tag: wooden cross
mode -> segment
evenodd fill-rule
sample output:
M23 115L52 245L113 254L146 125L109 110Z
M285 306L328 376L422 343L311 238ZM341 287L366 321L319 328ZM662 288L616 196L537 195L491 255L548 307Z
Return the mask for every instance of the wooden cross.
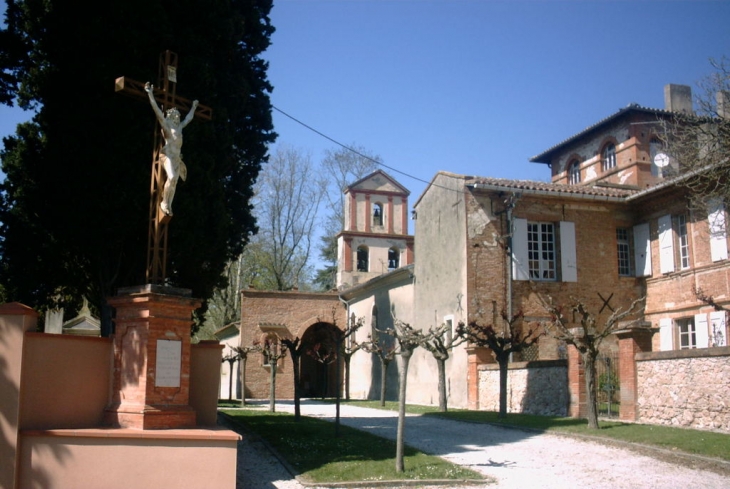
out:
M150 193L148 245L146 276L147 283L156 284L164 284L166 276L168 226L171 216L162 212L160 205L162 201L162 189L164 185L162 165L160 159L160 152L164 142L160 136L161 132L157 121L154 136ZM177 54L165 50L160 56L157 86L154 91L154 98L163 112L168 109L176 107L184 113L188 112L192 106L191 101L176 95L177 71ZM145 89L145 83L130 79L126 77L120 77L115 80L115 91L139 99L148 100L148 95ZM197 119L210 120L212 116L212 109L199 103L193 116Z

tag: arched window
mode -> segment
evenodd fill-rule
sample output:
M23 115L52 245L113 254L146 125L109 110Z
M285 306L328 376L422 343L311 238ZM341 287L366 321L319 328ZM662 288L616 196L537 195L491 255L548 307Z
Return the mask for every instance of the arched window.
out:
M602 152L602 171L607 171L612 169L616 167L616 149L614 143L608 143L604 148Z
M357 248L357 271L366 272L369 270L369 252L367 246L361 246Z
M581 183L581 179L580 162L577 160L572 160L568 167L568 172L569 184L573 185Z
M383 207L381 203L376 203L373 205L373 209L372 222L373 226L383 226Z
M399 264L400 252L397 248L390 248L388 251L388 270L393 270L399 268Z

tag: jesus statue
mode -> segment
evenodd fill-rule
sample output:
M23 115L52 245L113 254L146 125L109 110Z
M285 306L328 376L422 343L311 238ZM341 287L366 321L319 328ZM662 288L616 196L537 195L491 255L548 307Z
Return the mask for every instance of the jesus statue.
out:
M164 114L156 102L153 95L153 85L147 82L144 87L161 128L165 143L160 153L160 159L167 177L164 186L160 208L165 215L172 216L172 211L171 207L175 192L178 179L186 180L187 170L182 158L181 150L183 142L183 128L189 124L193 118L198 104L198 100L194 100L191 108L184 120L180 122L180 114L176 107L171 108Z

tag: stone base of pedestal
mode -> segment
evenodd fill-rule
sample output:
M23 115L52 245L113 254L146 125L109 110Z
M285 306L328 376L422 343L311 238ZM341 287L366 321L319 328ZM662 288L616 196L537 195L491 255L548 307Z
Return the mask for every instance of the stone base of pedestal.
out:
M196 413L189 403L189 398L192 312L200 305L200 300L191 298L189 290L149 285L120 289L120 295L108 299L109 304L116 309L114 343L115 353L112 401L105 411L104 417L107 426L145 430L154 429L190 428L196 426Z
M196 426L196 413L190 406L126 406L122 405L117 407L112 406L105 410L105 425L116 428L138 429L142 430L192 428Z

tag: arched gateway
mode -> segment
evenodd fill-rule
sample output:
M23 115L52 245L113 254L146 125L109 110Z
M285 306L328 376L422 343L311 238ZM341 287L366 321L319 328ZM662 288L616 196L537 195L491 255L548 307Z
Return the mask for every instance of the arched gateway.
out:
M242 291L241 347L249 346L265 337L269 338L290 339L301 338L302 354L299 359L301 396L308 397L336 396L337 391L336 364L332 353L334 342L347 322L346 312L336 292L322 293L263 291L249 289ZM245 368L246 398L267 399L269 395L270 369L263 354L249 355ZM277 399L294 399L293 369L291 355L277 361L276 394Z

